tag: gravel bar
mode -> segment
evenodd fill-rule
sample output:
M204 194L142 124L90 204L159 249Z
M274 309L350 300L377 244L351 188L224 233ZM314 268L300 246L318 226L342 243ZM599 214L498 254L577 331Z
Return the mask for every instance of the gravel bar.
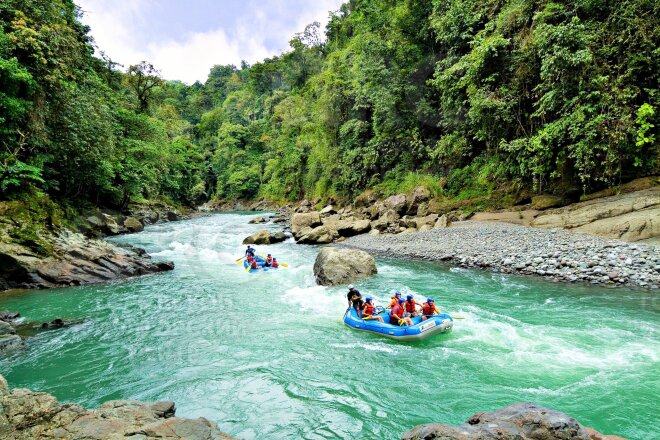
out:
M660 286L660 248L652 245L630 243L556 229L540 229L504 223L464 221L455 223L450 227L419 232L376 236L366 234L348 238L342 245L367 251L377 255L398 258L408 258L450 262L459 266L489 269L496 272L540 276L553 281L578 282L612 286L626 286L656 289Z

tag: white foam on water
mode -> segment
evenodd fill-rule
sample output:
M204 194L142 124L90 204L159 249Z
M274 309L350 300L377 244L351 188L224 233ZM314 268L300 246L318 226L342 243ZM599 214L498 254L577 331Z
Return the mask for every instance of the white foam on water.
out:
M285 303L294 305L299 308L305 311L310 311L322 314L332 314L334 315L341 314L344 309L345 311L346 303L341 295L329 295L327 287L321 286L313 286L309 287L294 287L287 290L281 299Z
M630 337L630 331L611 328L567 329L546 324L529 324L507 316L485 311L469 305L470 313L462 312L466 320L458 321L462 331L453 333L458 336L453 342L460 345L469 344L473 347L478 347L479 355L484 359L488 358L488 362L508 368L513 363L522 369L541 367L548 371L573 371L577 368L584 369L597 369L601 371L620 371L657 362L660 344L652 338L637 340Z
M554 303L554 299L552 298L547 298L544 303L545 305Z
M392 353L393 354L399 352L392 347L378 344L354 343L348 344L331 344L332 347L337 348L354 350L358 348L371 351L376 351L388 353Z

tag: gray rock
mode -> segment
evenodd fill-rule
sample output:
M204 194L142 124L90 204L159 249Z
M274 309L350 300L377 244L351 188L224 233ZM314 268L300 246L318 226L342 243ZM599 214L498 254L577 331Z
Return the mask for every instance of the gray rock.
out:
M332 242L339 238L339 234L336 229L324 225L312 229L310 228L304 229L302 235L297 239L297 243L304 244L327 244Z
M256 244L260 245L265 244L272 244L284 241L286 240L286 235L281 232L272 232L268 230L261 230L247 237L243 240L243 244Z
M54 248L49 256L36 256L27 248L15 245L8 249L12 254L5 253L4 262L0 267L0 279L4 279L10 287L29 288L44 288L97 283L122 278L170 270L159 263L155 263L135 249L128 247L121 247L102 240L89 239L81 234L64 231L48 238ZM0 248L0 255L4 252Z
M443 215L439 217L434 226L434 229L437 229L446 228L450 226L450 221L447 215L443 213Z
M130 232L134 233L143 231L144 230L144 226L140 220L135 217L127 217L123 222L123 226Z
M498 411L477 413L460 426L452 426L437 424L420 425L408 431L402 436L402 440L485 440L489 439L506 440L530 439L539 440L592 440L589 432L574 419L565 414L530 403L516 403Z
M322 216L323 216L335 214L338 213L333 205L329 205L325 207L318 213Z
M353 249L342 249L330 247L323 247L319 253L314 264L314 273L317 284L329 286L349 283L363 279L373 275L377 273L375 259L370 255L364 251Z
M11 334L5 335L0 335L0 353L2 353L15 350L23 346L23 342L20 336ZM1 421L0 424L1 427Z
M384 200L384 206L388 209L392 210L398 214L404 214L407 208L407 202L405 193L391 196Z
M4 378L0 375L0 438L18 440L69 438L82 440L141 439L200 440L231 440L231 437L223 433L207 419L201 418L193 420L175 417L175 407L173 402L162 402L150 403L135 401L112 401L102 404L98 409L89 411L78 405L67 404L61 405L53 396L24 389L9 390Z
M262 217L257 217L252 219L247 223L252 224L260 224L267 223L268 220L266 218Z
M13 326L9 323L4 321L0 321L0 336L8 335L12 335L16 333L16 332Z
M311 212L307 213L298 213L293 216L291 220L291 229L293 236L297 239L302 236L307 228L314 228L321 225L322 223L320 216L318 212Z

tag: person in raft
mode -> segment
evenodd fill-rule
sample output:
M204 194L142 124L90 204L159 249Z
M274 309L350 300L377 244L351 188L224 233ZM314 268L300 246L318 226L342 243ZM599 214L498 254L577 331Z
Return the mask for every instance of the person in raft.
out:
M271 267L273 262L273 258L271 254L268 254L265 260L265 267Z
M248 255L247 255L246 259L248 263L248 264L252 265L250 264L254 261L253 260L252 256Z
M256 259L253 259L251 263L251 269L259 269L259 266Z
M390 309L397 305L399 301L401 298L401 292L397 291L395 292L395 296L391 297L391 301L388 307L386 308Z
M353 285L348 285L349 290L347 296L349 309L352 305L357 312L358 316L361 317L362 309L364 302L362 299L361 293L356 289L355 289Z
M248 256L254 258L256 250L249 245L248 244L245 254L247 258Z
M272 265L273 268L277 268L279 267L279 263L278 263L276 258L273 258Z
M419 314L416 309L417 305L417 304L414 299L413 295L409 294L404 304L404 311L405 311L404 315L409 317L411 318L419 316Z
M362 316L363 320L376 320L382 322L384 322L382 317L378 316L374 314L375 308L373 303L373 299L371 297L367 297L363 306L362 311Z
M412 320L408 317L404 317L404 306L405 300L401 298L398 302L392 309L390 313L390 324L395 325L401 326L408 325L412 325Z
M439 309L435 306L434 299L429 297L426 302L422 304L422 313L423 311L422 321L426 320L429 317L440 313Z

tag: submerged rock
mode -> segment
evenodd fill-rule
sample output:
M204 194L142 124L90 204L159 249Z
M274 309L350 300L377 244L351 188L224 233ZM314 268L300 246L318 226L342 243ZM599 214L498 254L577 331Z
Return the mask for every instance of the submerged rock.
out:
M32 326L41 330L51 330L63 328L68 327L82 323L86 320L82 319L70 320L66 320L59 318L57 318L49 322L43 322L43 323Z
M262 217L257 217L252 219L247 223L252 224L260 224L267 223L268 220L266 218Z
M377 270L374 257L363 251L354 249L341 249L329 247L325 247L319 252L314 265L314 273L317 284L329 286L350 283L376 274Z
M188 419L175 417L175 403L170 401L150 403L135 401L108 401L95 410L87 410L81 406L73 404L61 404L51 395L23 389L9 390L6 380L0 375L0 439L24 440L41 439L95 439L99 440L121 438L140 440L165 439L176 440L231 440L232 437L222 432L206 418Z
M532 403L516 403L497 411L477 413L460 426L453 426L438 424L430 424L420 425L408 431L402 436L403 440L483 440L487 439L510 440L524 439L547 440L588 440L601 439L605 440L619 438L605 436L582 426L574 419L563 413L539 406Z

